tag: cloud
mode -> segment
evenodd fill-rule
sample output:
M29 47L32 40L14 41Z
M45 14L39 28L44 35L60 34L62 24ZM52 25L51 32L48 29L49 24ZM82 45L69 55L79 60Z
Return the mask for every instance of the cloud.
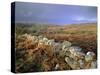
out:
M28 17L32 16L32 12L30 11L29 11L25 14L23 14L24 17Z
M92 18L88 20L92 21L97 21L97 19L95 18Z
M49 4L45 4L35 3L28 3L18 2L16 5L16 12L15 17L17 22L22 22L20 21L25 22L30 22L34 23L35 22L39 23L39 22L43 23L44 22L48 23L63 24L71 23L86 22L90 22L97 21L97 8L95 7L86 6L82 6L66 5L51 4L53 5Z
M80 22L96 22L97 20L97 18L93 17L93 18L85 16L78 16L72 19L72 20Z
M86 18L84 17L79 16L77 17L76 17L72 20L81 21L86 20Z

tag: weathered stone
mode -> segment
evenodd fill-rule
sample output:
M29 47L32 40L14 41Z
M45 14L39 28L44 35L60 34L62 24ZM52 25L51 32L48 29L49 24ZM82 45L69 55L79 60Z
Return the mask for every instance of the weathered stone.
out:
M43 60L49 58L47 57L57 56L63 58L63 60L65 59L64 63L66 60L65 66L66 64L66 63L73 69L83 69L96 68L97 66L97 62L94 60L95 54L94 52L87 52L86 54L82 52L82 48L81 48L77 46L70 46L72 45L71 42L67 41L63 41L62 43L60 42L55 42L55 40L53 39L49 39L45 37L41 36L34 36L27 34L25 34L21 36L17 36L19 37L16 39L21 40L16 46L16 47L21 49L26 48L29 53L27 53L31 56L29 56L30 58L33 54L34 51L34 54L37 50L38 52L36 53L40 52L39 56L40 55L41 55L40 57L42 56L43 59L40 60ZM60 67L59 65L61 64L56 64L54 68L56 70ZM17 49L16 51L18 52ZM22 54L24 54L23 52ZM48 67L47 65L46 67Z
M97 68L97 62L96 61L92 61L91 63L91 67L90 68L92 69Z
M83 49L77 46L71 46L69 49L72 54L74 54L74 52L81 52L82 50Z
M48 40L46 43L46 45L54 46L55 42L54 43L54 39L50 39L52 40Z
M81 69L85 69L84 68L85 61L81 59L77 62L79 62L80 66Z
M85 54L82 52L81 51L82 49L81 48L76 46L71 46L73 47L69 47L69 49L70 53L71 53L69 57L73 58L77 60L78 59L84 58Z
M65 61L68 63L71 68L77 70L75 69L80 69L80 66L78 62L71 58L67 57L65 57Z
M87 52L85 56L85 61L88 62L93 60L95 55L93 52Z
M68 50L68 46L69 48L72 44L68 41L64 41L62 44L62 50L64 50L64 51Z
M56 43L53 45L54 49L54 53L60 53L61 51L61 44L60 43Z

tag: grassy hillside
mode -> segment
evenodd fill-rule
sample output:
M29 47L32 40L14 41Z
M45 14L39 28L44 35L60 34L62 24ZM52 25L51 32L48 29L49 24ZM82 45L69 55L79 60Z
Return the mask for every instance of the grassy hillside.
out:
M77 45L83 48L85 52L93 50L91 51L95 51L93 52L98 53L96 52L97 48L97 26L94 22L93 24L87 24L75 25L71 25L59 26L51 27L53 26L47 28L48 31L43 35L45 35L49 38L53 38L57 41L67 40L73 43L73 45Z
M49 38L55 39L57 41L67 40L73 43L73 45L77 45L82 47L84 50L85 51L89 51L87 50L91 51L91 50L95 52L96 54L97 52L96 53L97 47L97 27L96 23L87 23L83 24L79 24L67 25L62 26L58 25L60 26L56 25L48 25L44 24L46 25L38 24L29 24L31 25L25 24L17 24L16 27L16 34L19 34L17 35L27 33L34 35L43 35Z
M71 70L72 68L65 62L64 57L63 57L58 54L57 56L54 52L52 46L42 45L40 43L40 45L36 42L35 41L37 37L41 35L47 38L48 39L52 39L57 43L61 43L65 41L67 41L71 42L72 46L77 46L83 49L81 50L86 54L88 51L93 52L97 55L97 27L96 23L87 24L89 23L85 24L81 24L67 25L57 25L35 24L16 24L15 28L16 30L16 62L16 72L30 72L47 71L53 71L56 64L59 64L59 69L57 70ZM56 46L58 47L57 49L60 47ZM34 38L35 40L32 39ZM96 57L95 60L97 57L96 55ZM28 34L25 34L26 33ZM33 37L34 36L36 37Z

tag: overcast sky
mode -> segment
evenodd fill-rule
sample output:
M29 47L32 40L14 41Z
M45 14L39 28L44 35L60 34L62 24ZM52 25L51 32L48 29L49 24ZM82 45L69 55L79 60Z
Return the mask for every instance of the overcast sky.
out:
M66 24L81 23L90 23L97 22L97 9L96 7L86 6L80 6L70 5L66 5L50 4L44 4L30 3L16 2L15 19L16 21L14 22L23 23L40 23L55 24Z

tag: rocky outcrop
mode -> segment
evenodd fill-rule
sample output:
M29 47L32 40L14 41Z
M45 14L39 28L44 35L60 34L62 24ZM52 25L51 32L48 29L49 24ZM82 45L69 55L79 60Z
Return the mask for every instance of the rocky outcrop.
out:
M32 63L33 61L35 62L37 61L40 65L40 63L44 63L42 65L43 70L42 71L46 70L45 71L49 70L53 69L51 70L56 70L63 69L61 65L63 65L60 63L65 63L63 64L65 69L70 69L70 68L75 70L78 69L87 69L96 68L97 66L97 62L95 58L96 56L94 52L87 52L86 54L81 50L83 49L77 46L73 46L71 42L67 41L59 42L55 42L55 40L53 39L49 39L45 37L40 35L41 36L33 36L29 34L22 34L24 35L20 35L16 37L16 50L17 56L21 55L20 59L24 61L24 64L23 62L19 65L18 63L17 70L19 69L28 62ZM56 61L54 59L55 57ZM62 59L59 59L60 58ZM69 67L66 67L67 66Z

